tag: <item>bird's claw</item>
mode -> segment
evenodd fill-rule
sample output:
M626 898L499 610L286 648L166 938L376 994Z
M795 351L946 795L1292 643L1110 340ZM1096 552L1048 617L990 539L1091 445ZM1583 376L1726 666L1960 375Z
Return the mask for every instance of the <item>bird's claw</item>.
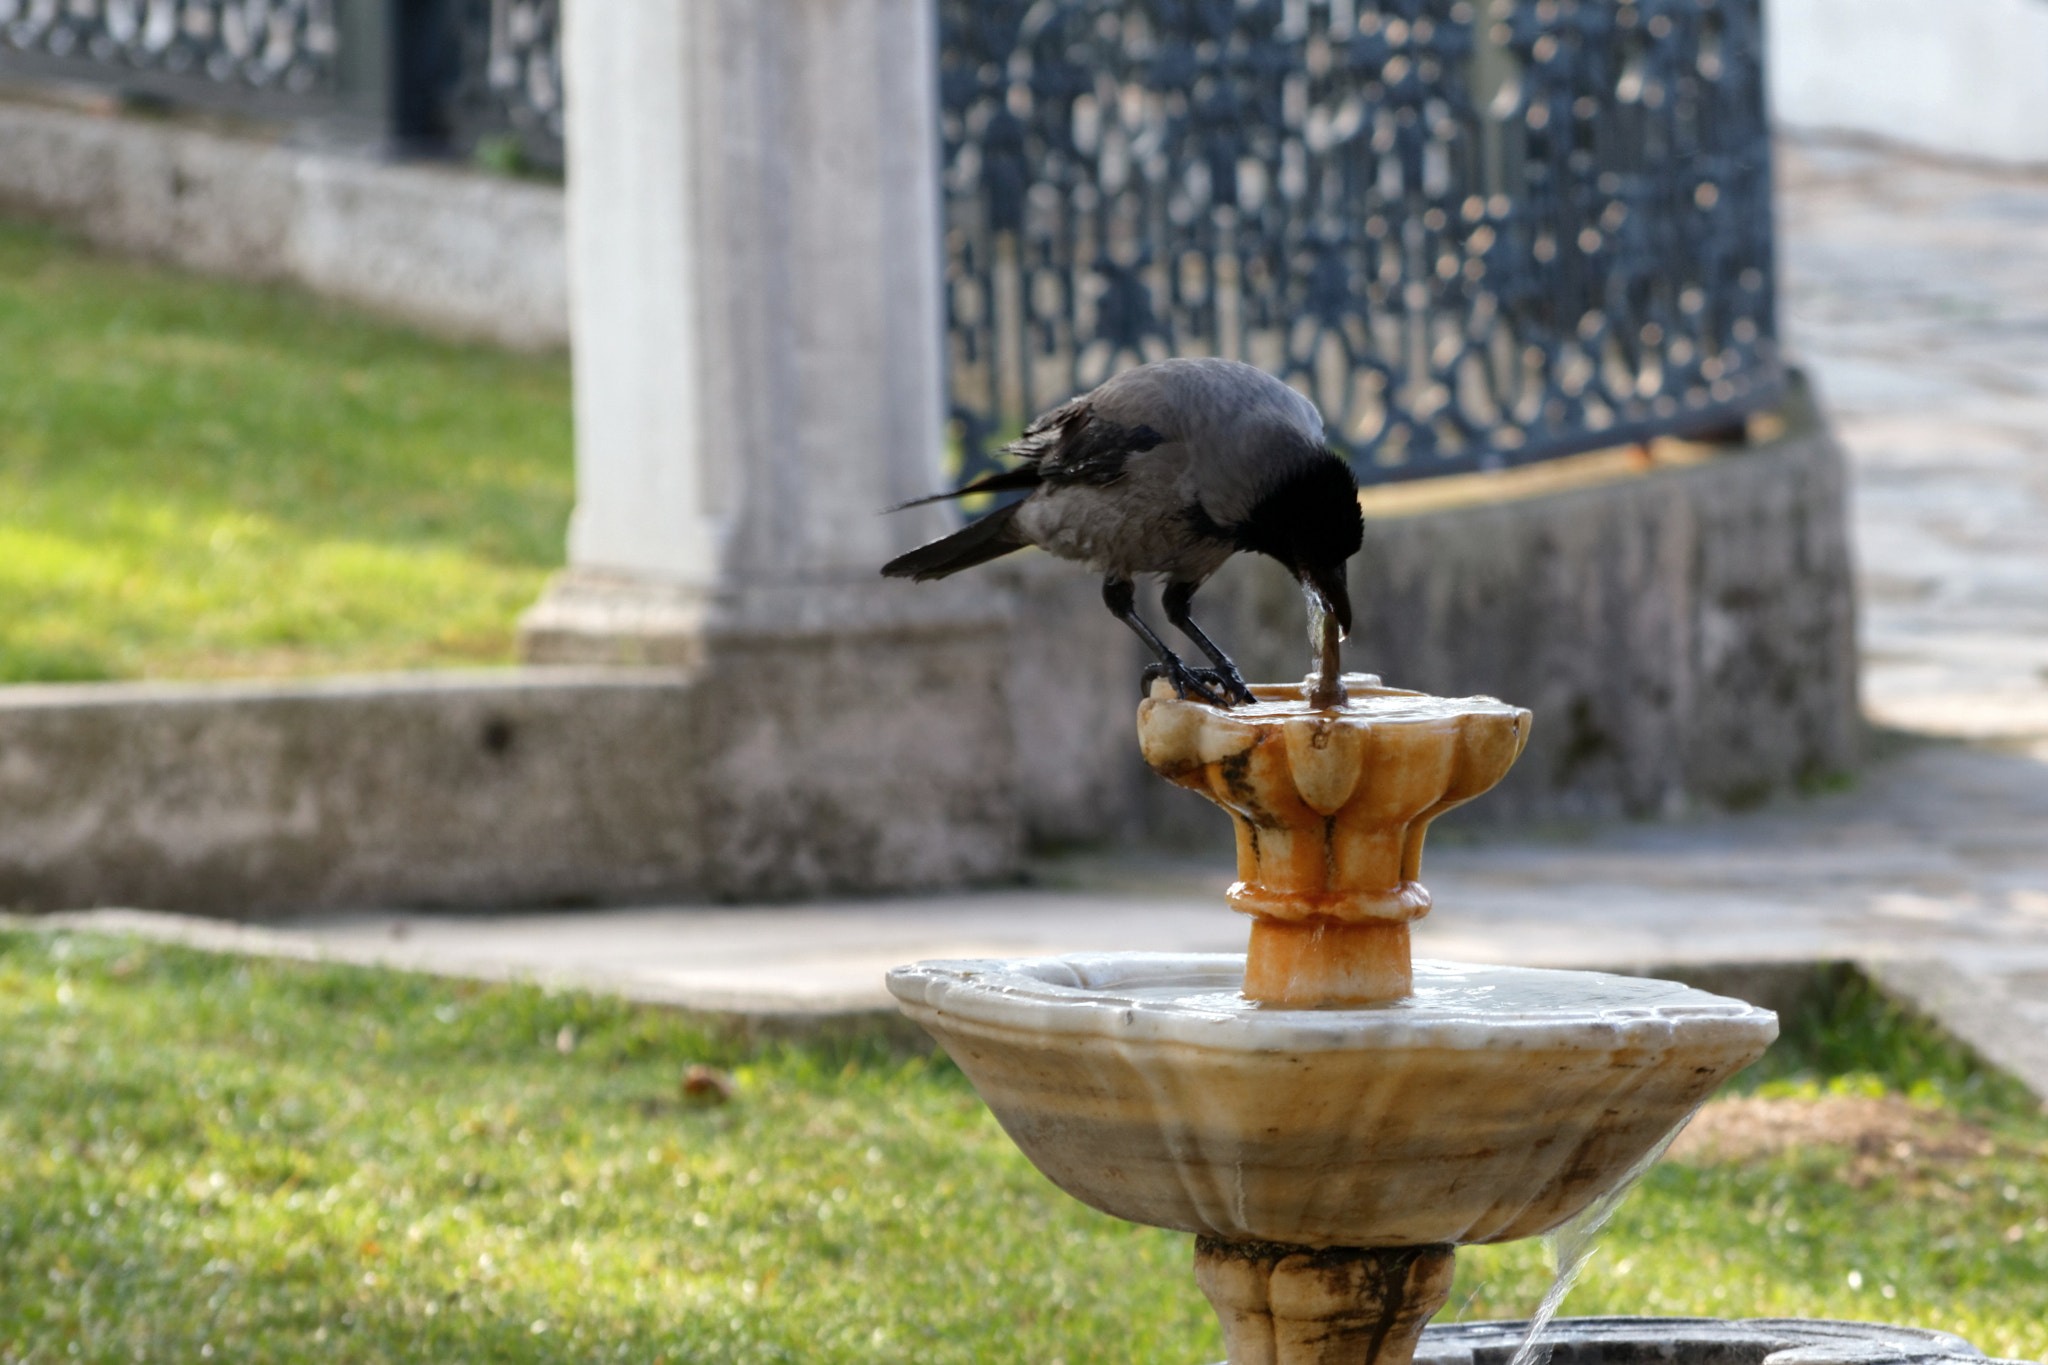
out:
M1228 698L1228 705L1251 705L1257 700L1236 670L1215 669L1211 670L1200 670L1199 674L1204 680L1222 688Z
M1153 682L1163 678L1173 686L1180 700L1194 700L1225 708L1254 701L1253 697L1240 677L1214 669L1191 669L1177 661L1173 663L1157 662L1147 665L1141 676L1141 696L1149 696Z

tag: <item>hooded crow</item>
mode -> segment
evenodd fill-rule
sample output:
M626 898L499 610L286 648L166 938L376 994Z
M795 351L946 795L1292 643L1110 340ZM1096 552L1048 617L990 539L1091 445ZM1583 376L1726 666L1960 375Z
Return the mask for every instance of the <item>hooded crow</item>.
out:
M1233 554L1243 549L1271 556L1295 575L1307 596L1330 690L1335 690L1335 640L1352 622L1344 564L1362 543L1356 478L1324 442L1324 425L1314 404L1286 384L1249 364L1219 359L1173 359L1132 369L1040 416L1003 453L1018 458L1018 465L904 507L975 493L1028 490L1027 496L882 566L885 576L938 579L1033 544L1104 574L1104 604L1158 656L1145 678L1165 677L1181 696L1224 706L1254 700L1235 665L1191 619L1194 592ZM1136 615L1134 580L1152 574L1165 580L1162 603L1168 620L1199 647L1215 667L1191 669Z

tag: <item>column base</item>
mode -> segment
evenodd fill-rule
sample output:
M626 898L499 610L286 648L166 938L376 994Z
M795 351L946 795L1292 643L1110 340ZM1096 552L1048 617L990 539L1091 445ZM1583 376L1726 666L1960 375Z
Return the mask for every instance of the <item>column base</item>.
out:
M536 604L521 615L518 625L518 654L523 663L544 664L647 666L694 669L704 660L704 629L711 598L702 590L601 571L569 569L552 576Z
M1009 626L999 597L879 581L760 585L714 592L577 569L560 574L522 622L522 651L528 663L660 666L677 671L685 686L676 721L688 734L689 767L670 776L689 795L693 816L674 838L699 850L703 892L715 898L764 900L842 892L872 893L1007 877L1021 866L1023 838L1005 686Z
M519 623L519 652L522 663L645 666L689 669L703 667L721 652L795 646L816 647L827 641L899 643L915 636L976 640L992 651L1004 649L1013 614L1006 598L982 585L958 582L919 584L848 578L781 581L704 588L605 570L572 567L555 575Z
M1315 1248L1263 1243L1234 1243L1203 1237L1196 1240L1195 1277L1219 1316L1228 1349L1227 1365L1411 1365L1423 1328L1448 1299L1454 1271L1454 1252L1450 1246L1395 1248Z

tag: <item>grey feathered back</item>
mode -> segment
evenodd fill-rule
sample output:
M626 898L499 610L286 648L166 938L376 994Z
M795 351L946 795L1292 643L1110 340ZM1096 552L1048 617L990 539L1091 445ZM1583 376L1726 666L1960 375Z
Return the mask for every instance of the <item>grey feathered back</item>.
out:
M1165 361L1115 375L1091 396L1093 409L1107 419L1129 427L1148 426L1186 450L1188 489L1219 522L1229 523L1246 516L1266 492L1322 453L1324 426L1314 403L1280 380L1243 362L1209 358L1184 358Z

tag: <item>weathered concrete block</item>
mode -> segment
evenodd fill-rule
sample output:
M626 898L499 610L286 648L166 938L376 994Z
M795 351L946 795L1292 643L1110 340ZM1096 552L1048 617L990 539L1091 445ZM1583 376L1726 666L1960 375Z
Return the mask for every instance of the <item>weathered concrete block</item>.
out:
M88 684L0 689L0 904L35 909L123 904L237 916L373 905L507 906L675 896L764 898L948 884L1002 873L1015 863L1019 840L1005 730L971 714L905 710L892 701L933 673L998 697L1001 651L984 639L927 637L899 640L882 671L849 676L841 645L828 637L739 651L723 666L702 671L525 669L498 674L418 675L282 684Z
M938 886L1011 875L1023 851L1011 733L1004 723L1003 638L999 622L977 629L765 638L724 642L693 688L692 711L699 728L692 784L697 799L698 889L720 899L794 898L832 890L865 892Z

